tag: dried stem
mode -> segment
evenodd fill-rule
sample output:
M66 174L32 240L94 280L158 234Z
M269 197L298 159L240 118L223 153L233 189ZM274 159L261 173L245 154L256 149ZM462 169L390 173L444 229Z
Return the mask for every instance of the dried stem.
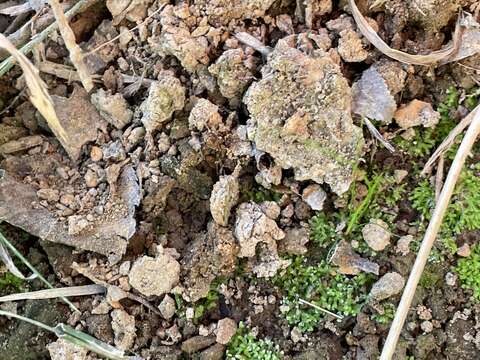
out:
M70 59L77 70L78 74L83 85L87 92L93 89L94 85L87 66L84 60L84 54L76 42L75 36L73 32L58 0L48 0L51 6L54 14L61 34L64 40L66 46L70 54Z
M380 360L390 360L393 355L402 329L406 318L419 281L422 274L435 239L442 223L442 221L448 206L455 186L466 159L470 152L480 131L480 111L477 111L467 132L457 152L449 171L445 182L422 242L398 307L383 349Z

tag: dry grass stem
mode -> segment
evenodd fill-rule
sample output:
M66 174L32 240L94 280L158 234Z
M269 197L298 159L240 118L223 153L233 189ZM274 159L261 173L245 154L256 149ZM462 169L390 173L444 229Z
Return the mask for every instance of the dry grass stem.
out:
M61 297L66 297L81 296L101 294L105 293L106 290L104 286L95 284L92 285L78 286L62 288L56 288L29 292L12 294L0 297L0 302L27 300L49 299Z
M360 12L354 0L349 0L349 4L351 8L354 18L359 29L363 36L381 52L386 55L396 60L407 64L424 65L429 65L437 63L448 58L454 54L458 48L462 33L460 25L458 21L453 38L453 42L442 49L425 55L413 55L392 48L382 40L380 36L375 31L368 23L364 16Z
M480 105L479 105L469 113L449 134L439 146L427 162L424 167L421 174L424 175L429 174L433 165L437 159L445 153L451 146L455 140L457 136L461 134L464 130L472 121L478 112L480 115Z
M17 60L23 71L26 83L30 93L29 98L32 103L47 121L51 129L59 139L67 142L67 135L60 123L57 117L52 100L42 79L40 78L38 69L29 61L27 57L17 50L4 35L0 34L0 46L6 50Z
M317 305L302 299L299 299L299 302L306 305L310 306L316 309L332 316L342 321L343 317L328 310L321 307Z
M248 33L244 32L240 32L236 34L235 33L235 38L246 45L254 49L260 53L264 56L267 56L273 51L271 47L265 45L260 41L256 38Z
M94 87L92 78L89 73L88 67L84 61L84 54L76 42L75 36L73 32L58 0L48 0L51 6L57 22L61 34L64 40L66 46L70 54L70 59L77 70L78 74L83 85L87 92L91 91Z
M474 118L461 143L450 169L434 210L430 221L422 242L398 307L383 348L380 360L390 360L394 354L397 343L415 293L417 286L422 274L432 247L441 225L452 195L454 189L466 159L470 152L480 132L480 112L476 111Z
M392 153L394 153L395 149L382 135L371 122L368 118L363 118L366 124L368 129L372 135L373 136L382 143L384 147Z

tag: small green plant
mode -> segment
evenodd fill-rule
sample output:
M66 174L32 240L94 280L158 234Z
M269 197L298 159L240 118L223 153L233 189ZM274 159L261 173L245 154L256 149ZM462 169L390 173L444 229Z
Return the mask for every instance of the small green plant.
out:
M451 202L448 208L440 230L440 238L445 249L451 253L455 253L457 248L455 240L456 236L463 232L480 229L480 178L477 174L480 168L477 164L475 167L463 171L453 193ZM419 212L424 220L430 220L432 211L435 205L435 194L433 189L427 180L424 180L414 189L410 198L413 208Z
M218 292L215 286L215 289L211 289L208 293L206 297L196 302L194 306L194 321L196 321L202 318L205 314L207 312L216 308L218 304L219 295Z
M267 339L259 339L247 329L243 323L241 322L237 331L233 338L231 340L228 346L226 356L227 359L244 360L281 360L281 353L278 345L274 345L273 342Z
M246 191L243 195L246 201L250 200L255 202L256 203L261 203L265 201L273 201L278 202L282 195L270 189L267 189L259 185L255 185L253 188L248 191Z
M471 250L471 255L467 258L463 258L458 261L455 271L458 275L461 284L463 288L469 289L473 291L473 298L478 301L480 301L480 245L474 245Z
M24 285L24 281L9 272L6 272L0 276L0 289L1 291L18 292L22 289Z
M325 213L321 212L312 217L310 220L311 235L310 236L312 241L317 245L321 247L326 247L331 245L339 240L339 235L336 230L335 224L331 221L329 219Z
M381 324L389 324L393 319L395 315L396 307L395 305L390 302L385 302L381 304L383 308L383 312L381 313L376 313L372 315L372 319L378 323Z
M292 264L281 274L274 277L274 282L283 294L282 305L282 312L289 325L296 326L303 332L311 332L318 326L319 322L326 315L321 310L301 304L299 300L301 299L341 316L357 315L366 300L365 288L370 281L370 277L364 274L351 277L335 273L326 260L314 265L308 265L303 257L292 258Z

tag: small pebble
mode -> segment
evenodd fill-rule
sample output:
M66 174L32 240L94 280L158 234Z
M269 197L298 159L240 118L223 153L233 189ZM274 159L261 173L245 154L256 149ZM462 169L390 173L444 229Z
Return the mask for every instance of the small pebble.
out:
M457 249L457 255L461 256L462 257L469 257L471 253L471 250L469 244L466 243Z
M429 332L433 331L433 326L432 322L428 321L423 321L420 326L422 330L426 333L431 333Z
M362 233L364 240L368 243L369 247L376 251L381 251L385 249L390 243L390 237L391 235L388 229L388 225L383 221L379 219L371 219L369 224L368 224L362 229Z
M457 275L453 273L449 272L445 275L445 281L448 286L454 286L456 283L457 279Z
M224 344L224 345L228 344L231 339L235 334L237 330L237 326L236 322L232 319L228 318L224 318L218 322L216 339L217 343Z
M92 161L97 162L103 159L103 153L100 147L96 146L92 146L90 153L90 157Z

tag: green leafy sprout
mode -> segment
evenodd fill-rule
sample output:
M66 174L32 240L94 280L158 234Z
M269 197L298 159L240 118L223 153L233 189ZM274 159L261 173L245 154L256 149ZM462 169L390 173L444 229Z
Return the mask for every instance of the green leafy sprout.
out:
M467 258L463 258L458 261L455 271L458 275L461 284L463 288L469 289L473 291L473 297L476 301L480 301L480 246L477 244L472 247L470 256Z
M272 341L268 339L258 339L241 321L236 333L231 340L228 345L226 356L227 359L232 360L281 360L281 353L278 345L274 345Z

